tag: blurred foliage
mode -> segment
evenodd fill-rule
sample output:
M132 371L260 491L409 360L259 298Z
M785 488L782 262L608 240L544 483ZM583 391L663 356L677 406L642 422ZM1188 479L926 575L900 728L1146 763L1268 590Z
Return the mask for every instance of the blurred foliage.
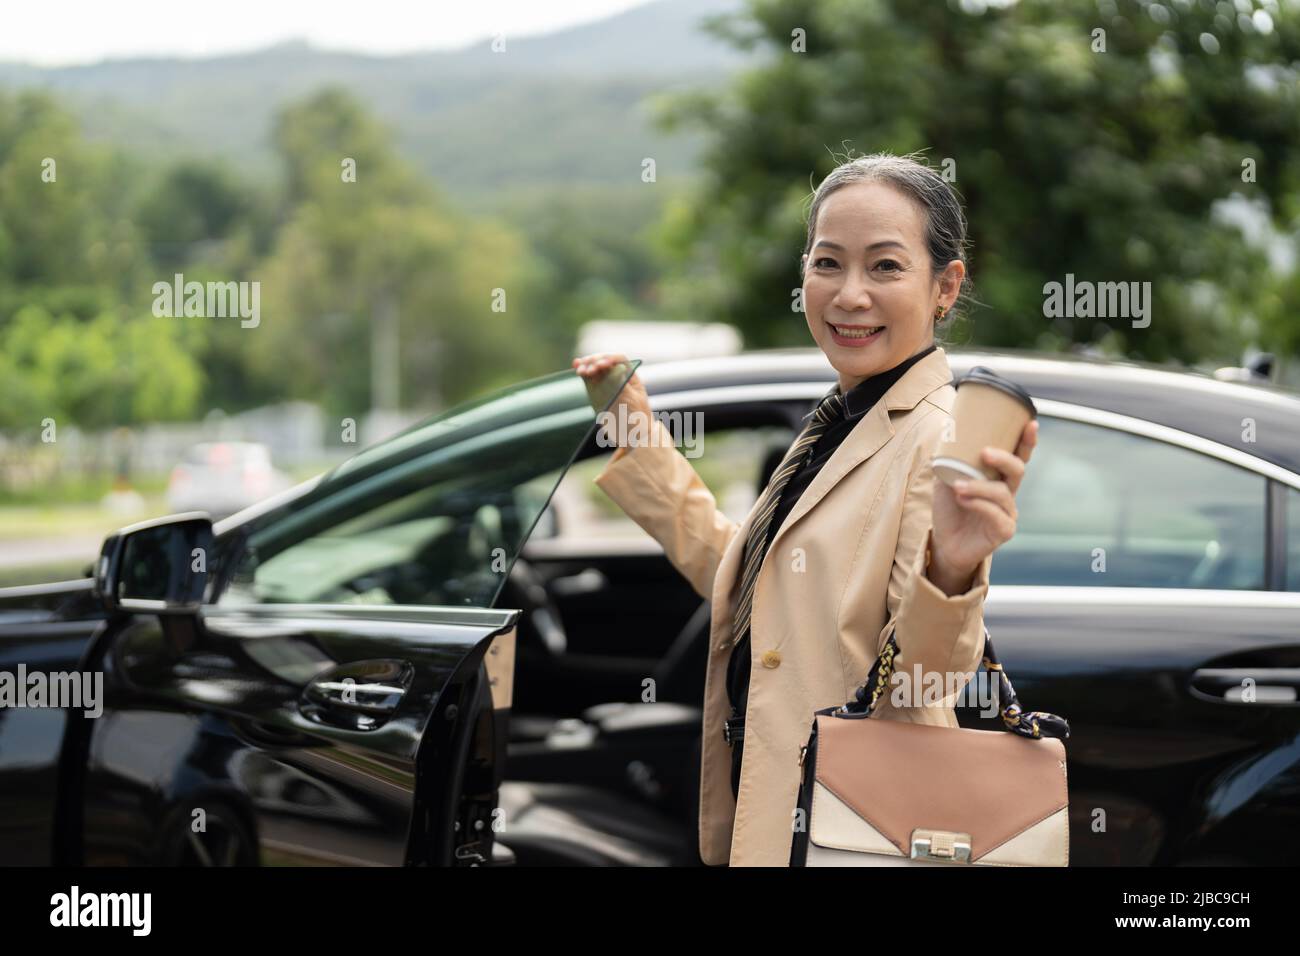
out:
M714 31L761 64L712 89L682 94L679 82L661 82L657 102L664 126L707 143L700 168L657 153L658 181L640 181L644 142L592 129L589 139L625 158L625 182L596 181L580 163L563 190L520 173L493 200L448 193L401 153L399 137L342 88L318 88L279 110L267 139L276 171L250 182L233 161L103 145L88 138L62 103L41 92L0 93L0 427L31 437L46 417L87 428L198 416L298 398L322 403L332 415L359 417L372 406L376 324L396 316L398 403L426 411L569 363L576 332L589 320L674 318L734 322L752 347L809 343L802 315L791 311L810 190L842 157L862 152L924 150L932 163L951 160L971 224L974 324L955 330L954 341L1053 349L1088 342L1108 352L1155 360L1234 361L1249 344L1290 356L1300 352L1300 270L1271 271L1262 247L1213 212L1230 196L1254 205L1278 232L1295 238L1300 217L1300 9L1294 1L1124 0L749 0L744 12L715 22ZM1042 287L1067 275L1094 281L1152 281L1152 326L1133 330L1127 320L1044 319ZM261 322L245 329L237 318L156 318L152 285L181 273L186 281L259 282ZM518 155L483 157L496 170L528 168ZM562 98L547 104L545 116L582 111ZM1258 182L1242 182L1242 160L1255 159ZM790 50L795 29L806 30L807 52ZM493 122L520 122L516 112L487 114ZM57 161L57 180L43 181L46 159ZM1091 49L1098 28L1105 30L1106 53ZM599 123L593 113L554 130ZM344 177L344 160L355 161L355 183Z
M806 344L803 315L791 312L812 189L840 160L865 153L922 151L935 168L952 159L970 224L970 272L977 292L972 325L954 330L955 341L1051 349L1092 342L1107 352L1152 360L1237 359L1247 343L1293 354L1300 345L1300 279L1269 272L1264 252L1211 214L1216 202L1234 196L1262 204L1276 229L1295 238L1300 217L1300 8L1294 3L1192 0L1023 0L1010 4L969 0L750 0L744 12L714 20L712 30L741 48L767 50L767 60L723 90L664 97L659 116L666 127L708 130L704 180L697 194L675 202L658 237L682 267L663 292L669 311L733 321L752 345ZM1048 319L1043 316L1044 284L1066 278L1096 281L1151 281L1154 300L1150 327L1136 330L1124 319ZM1258 182L1242 182L1242 162L1255 160ZM806 30L806 52L793 52L793 30ZM1092 52L1096 29L1104 30L1105 52Z
M197 407L202 375L195 357L182 341L184 328L176 320L148 315L126 319L112 309L85 321L68 315L54 317L38 306L24 307L0 332L4 384L5 415L32 426L47 417L89 428L105 428L120 422L154 421L186 414Z
M404 404L427 406L485 385L502 366L523 377L546 369L529 345L523 324L523 250L518 239L495 222L464 218L398 158L385 132L342 91L327 90L287 110L276 125L275 142L287 173L287 200L280 229L268 259L256 269L264 290L263 309L268 318L261 341L249 354L250 365L266 380L281 376L287 359L296 369L293 396L327 401L335 412L356 416L370 405L370 331L379 310L393 309L400 318L402 399ZM506 311L493 311L494 288L505 289ZM355 161L356 182L344 180L344 162Z
M576 329L591 319L649 315L656 271L643 232L660 212L659 192L648 188L577 187L568 195L517 193L494 214L456 209L397 153L391 135L342 90L326 88L282 110L271 137L283 175L276 181L251 185L210 160L182 159L161 167L86 142L58 103L42 93L0 94L0 426L32 436L45 418L86 428L193 417L214 406L231 411L295 397L320 402L333 414L357 417L370 409L372 329L381 311L397 316L399 401L403 407L429 409L569 364ZM172 282L177 273L186 281L259 282L261 321L245 329L237 318L158 318L152 314L154 282ZM47 157L56 160L53 182L41 179ZM344 177L344 160L355 163L356 178Z
M24 94L12 99L0 96L0 426L38 428L46 418L98 428L120 422L184 417L196 412L204 380L196 353L202 329L152 317L146 292L155 275L133 218L137 167L130 160L85 143L67 116L46 95Z

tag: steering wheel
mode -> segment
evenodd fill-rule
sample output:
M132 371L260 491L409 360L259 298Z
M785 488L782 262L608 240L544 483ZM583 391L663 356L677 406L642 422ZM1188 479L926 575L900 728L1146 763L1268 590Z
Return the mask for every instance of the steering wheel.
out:
M567 639L560 614L535 569L520 556L515 559L494 606L521 609L517 630L517 645L520 649L531 648L548 657L559 657L567 651Z

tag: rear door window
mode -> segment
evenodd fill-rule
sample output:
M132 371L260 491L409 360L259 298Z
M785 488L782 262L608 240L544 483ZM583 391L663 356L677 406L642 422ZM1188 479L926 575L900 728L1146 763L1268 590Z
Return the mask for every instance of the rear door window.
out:
M1016 535L997 550L992 561L992 584L1240 589L1264 589L1266 479L1233 464L1182 447L1106 427L1044 415L1040 417L1040 440L1017 495L1018 518Z

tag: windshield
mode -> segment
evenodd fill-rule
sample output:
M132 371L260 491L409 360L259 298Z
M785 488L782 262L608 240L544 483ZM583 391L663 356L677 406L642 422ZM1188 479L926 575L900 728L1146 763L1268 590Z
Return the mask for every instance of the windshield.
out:
M244 546L233 549L234 566L219 603L347 603L490 606L553 492L595 427L598 407L604 411L640 362L632 362L625 370L612 372L595 395L571 369L517 385L441 413L358 455L333 470L304 496L253 520L243 530Z

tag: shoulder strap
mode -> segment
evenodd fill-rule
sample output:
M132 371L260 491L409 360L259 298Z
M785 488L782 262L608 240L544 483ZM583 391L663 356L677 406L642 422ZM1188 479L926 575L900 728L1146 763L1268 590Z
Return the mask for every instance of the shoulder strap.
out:
M996 673L999 679L998 698L1003 703L1000 709L1003 724L1008 731L1032 738L1046 737L1069 738L1069 725L1065 719L1047 712L1023 712L1008 676L996 656L986 624L984 635L983 665L990 674ZM870 716L878 699L887 691L899 649L891 623L891 631L885 645L862 685L856 690L855 699L832 712L840 716L863 717Z

